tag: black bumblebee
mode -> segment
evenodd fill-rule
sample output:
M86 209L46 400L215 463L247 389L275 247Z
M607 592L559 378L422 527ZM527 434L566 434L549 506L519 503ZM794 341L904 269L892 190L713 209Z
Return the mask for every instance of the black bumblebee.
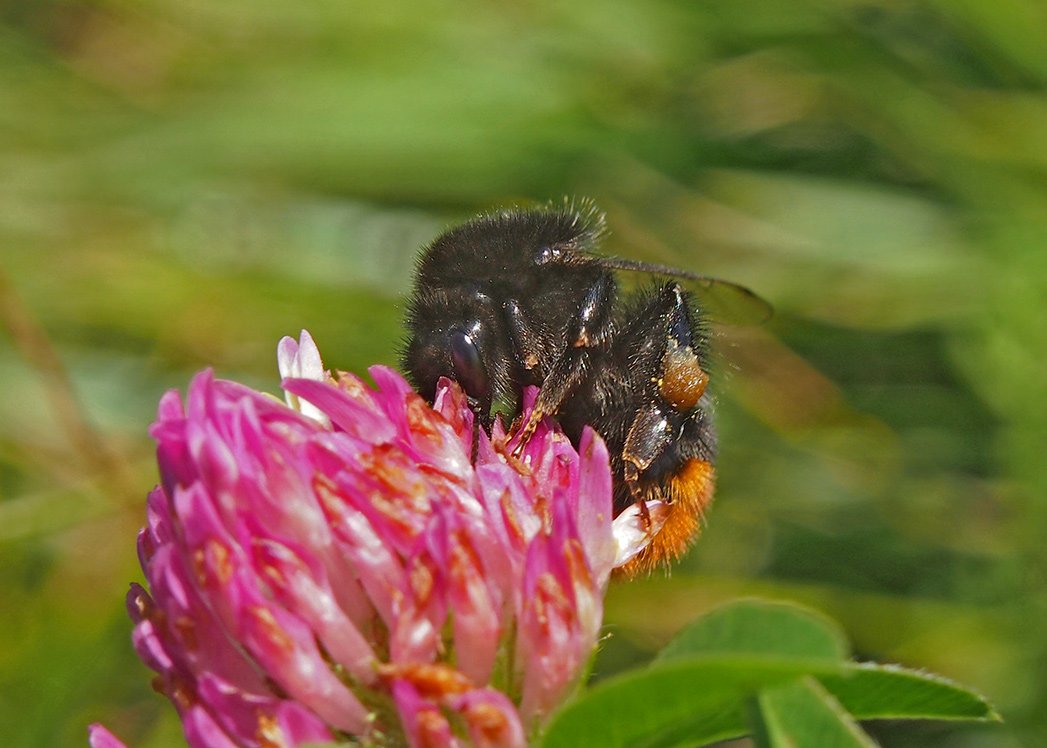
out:
M554 415L575 445L586 424L598 431L608 446L615 478L615 514L633 503L658 499L670 505L669 514L645 551L626 569L635 573L680 555L698 530L701 515L711 499L715 480L716 437L711 415L706 366L708 335L698 302L677 279L646 287L619 301L614 270L641 271L709 286L722 285L757 306L766 304L744 287L665 267L594 254L604 230L604 218L592 205L565 206L505 211L481 216L446 232L424 249L418 264L406 319L408 338L402 354L402 365L422 396L432 401L439 377L453 378L463 387L480 422L490 424L492 407L505 402L518 409L520 391L529 384L540 387L532 419L517 425L526 439L543 415Z

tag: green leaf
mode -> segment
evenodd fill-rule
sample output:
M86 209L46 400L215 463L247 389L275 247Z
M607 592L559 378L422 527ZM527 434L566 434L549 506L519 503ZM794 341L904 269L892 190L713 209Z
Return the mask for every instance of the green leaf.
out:
M683 630L658 656L649 669L628 673L600 684L555 715L541 744L547 747L586 744L640 748L684 748L754 733L768 748L787 745L864 746L874 745L855 723L857 719L888 718L996 719L991 707L973 693L943 679L894 667L850 663L847 643L839 626L815 612L794 604L751 599L735 601L711 611ZM745 703L755 705L747 716Z
M645 738L636 741L635 748L691 748L698 744L708 744L741 737L749 733L743 701L724 706L722 710L715 714L706 713L677 722Z
M988 702L976 693L940 676L909 670L898 666L869 663L851 663L839 674L819 677L820 683L857 719L922 719L999 721L1000 717Z
M849 649L844 634L834 622L811 610L794 604L754 599L746 599L730 602L704 615L685 628L658 654L656 661L667 661L681 657L705 654L740 654L785 656L838 662L849 657Z
M547 748L560 746L597 745L605 747L647 745L676 745L664 735L679 734L682 726L692 730L687 742L692 745L746 732L739 706L751 695L762 688L783 683L809 673L828 675L840 667L822 658L802 658L742 653L673 659L602 682L568 705L553 718L541 744Z
M753 712L754 729L753 734L758 748L795 748L805 746L824 748L875 748L875 744L857 725L838 702L813 678L805 678L796 682L764 690L756 697Z

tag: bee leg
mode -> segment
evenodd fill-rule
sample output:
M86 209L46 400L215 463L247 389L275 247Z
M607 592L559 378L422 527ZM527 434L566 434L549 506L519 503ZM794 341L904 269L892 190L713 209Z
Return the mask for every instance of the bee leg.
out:
M514 450L517 455L533 434L543 416L557 413L563 403L586 377L590 349L606 345L613 332L612 310L615 296L615 286L613 278L609 275L600 277L589 289L580 307L568 324L566 337L568 345L555 360L545 377L537 398L527 420L522 424L517 433L520 438Z
M646 505L646 499L663 497L646 494L640 483L640 474L647 470L665 451L669 446L673 437L671 419L657 403L652 402L637 414L626 436L622 454L623 468L623 476L634 502L638 504L646 526L650 528L650 515Z
M652 526L652 521L650 511L639 487L639 468L637 464L630 459L625 459L623 467L624 479L634 503L638 508L639 512L645 531L649 532Z

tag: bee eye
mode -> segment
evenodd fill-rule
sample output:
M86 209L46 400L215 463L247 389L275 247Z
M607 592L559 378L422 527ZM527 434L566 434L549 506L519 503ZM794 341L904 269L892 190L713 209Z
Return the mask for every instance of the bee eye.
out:
M469 335L459 330L453 330L450 336L450 347L451 359L455 372L456 379L469 395L484 400L489 394L489 382L486 370L477 347Z

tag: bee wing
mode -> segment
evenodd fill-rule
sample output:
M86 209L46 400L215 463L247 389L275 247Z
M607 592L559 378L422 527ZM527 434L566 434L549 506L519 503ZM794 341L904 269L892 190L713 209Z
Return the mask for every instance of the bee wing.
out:
M735 325L760 325L767 322L774 314L772 305L749 288L734 282L688 271L666 265L586 253L594 262L607 269L634 272L670 277L679 281L684 288L696 295L704 312L714 321Z

